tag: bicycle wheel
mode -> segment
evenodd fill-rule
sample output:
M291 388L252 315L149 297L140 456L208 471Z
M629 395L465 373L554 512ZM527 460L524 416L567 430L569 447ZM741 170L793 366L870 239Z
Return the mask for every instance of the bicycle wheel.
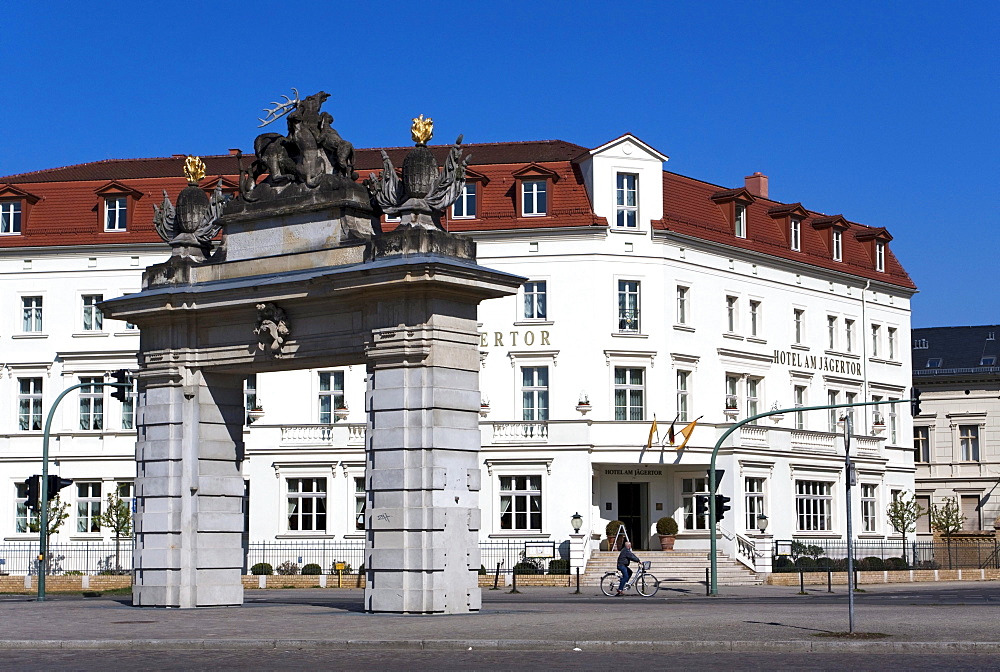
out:
M650 597L656 594L659 588L659 583L656 577L648 573L645 573L636 580L636 589L639 594L645 597Z
M617 592L620 579L620 574L609 572L603 576L600 582L600 586L603 593L607 596L614 596Z

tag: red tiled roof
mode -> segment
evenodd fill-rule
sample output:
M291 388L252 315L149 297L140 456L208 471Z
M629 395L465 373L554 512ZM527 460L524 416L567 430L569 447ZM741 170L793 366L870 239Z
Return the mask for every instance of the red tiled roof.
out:
M185 185L182 157L108 160L34 172L0 178L0 191L6 184L10 195L15 188L38 198L22 216L22 236L0 236L0 247L13 248L47 246L161 243L153 227L153 204L161 202L164 189L174 202ZM479 185L476 219L451 219L448 212L443 223L449 231L492 231L543 228L607 226L607 221L593 212L581 172L574 160L589 152L584 146L554 140L463 145L466 153L471 154L470 168L487 183ZM809 216L801 222L801 252L790 251L784 220L774 218L802 206L756 197L747 208L747 239L736 239L720 205L711 200L723 193L739 194L743 188L731 189L664 171L664 219L653 223L653 229L669 230L720 243L910 288L916 287L887 247L884 273L875 272L869 231L885 231L850 222L855 235L843 236L843 262L832 261L827 239L830 229L817 230L810 223L829 217L803 209ZM547 217L519 217L516 175L530 166L552 174ZM132 191L127 232L103 231L103 198L97 192L111 182ZM207 182L221 178L235 184L239 175L236 155L205 156ZM382 168L380 149L357 149L356 169L362 179ZM385 149L398 170L411 147L398 147ZM450 146L440 144L430 148L442 165ZM242 157L244 168L254 159L252 154Z

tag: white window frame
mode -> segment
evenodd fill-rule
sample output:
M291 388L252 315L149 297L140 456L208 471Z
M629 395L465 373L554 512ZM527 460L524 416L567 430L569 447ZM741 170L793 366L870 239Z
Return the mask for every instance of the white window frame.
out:
M532 179L530 180L522 180L521 190L522 194L522 213L522 217L546 216L548 209L548 181L544 179Z
M876 272L885 272L885 243L882 241L876 241L875 245L876 259Z
M805 309L799 308L793 308L793 342L798 345L803 344L805 333Z
M827 322L828 342L827 346L829 350L836 350L837 343L838 317L831 315L827 315Z
M758 530L757 516L761 514L766 514L765 505L765 498L766 478L758 476L746 476L744 479L744 486L745 500L744 504L745 512L745 527L746 531L750 532Z
M833 483L828 481L796 479L794 484L795 490L795 523L797 532L832 532L833 518Z
M889 441L890 445L897 445L898 421L898 416L897 409L899 399L890 397L889 400Z
M127 224L128 200L127 196L109 196L104 199L105 224L104 229L107 232L118 232L127 230Z
M689 421L691 410L691 392L692 372L687 370L677 370L675 378L676 382L676 408L678 421L685 422Z
M745 239L747 236L747 210L746 205L739 203L734 203L734 233L736 237Z
M689 320L690 298L690 287L678 284L676 287L676 323L680 325L687 325Z
M895 360L897 356L897 329L893 327L887 327L887 358L890 360Z
M701 516L696 516L696 496L701 495L710 496L708 478L704 477L684 476L681 479L681 507L683 512L682 517L682 529L686 531L707 531L709 527L709 514Z
M296 475L283 477L284 500L285 506L282 516L284 530L290 535L326 535L330 524L330 515L329 504L330 498L329 478L325 476ZM291 510L293 499L298 501L296 511ZM308 521L310 529L304 529L303 521ZM311 501L311 506L305 506L305 501ZM319 510L319 501L322 501L322 511ZM292 525L293 516L296 520L296 525ZM291 489L294 481L296 490ZM310 489L304 489L307 483Z
M251 426L256 420L250 417L249 412L257 406L259 402L257 396L257 374L250 374L243 380L243 386L245 413L245 426Z
M547 321L549 318L548 310L549 306L547 287L547 280L530 280L524 283L522 294L523 295L521 319L525 320L542 321Z
M130 387L126 389L125 400L121 402L121 428L124 430L132 430L136 429L135 421L136 417L136 400L137 396L136 385L136 378L132 377Z
M542 533L545 523L544 496L545 484L542 474L526 471L522 473L498 474L496 478L497 505L496 528L498 532L510 534L525 533ZM509 488L504 490L504 483L509 480ZM509 515L509 524L505 524L504 517ZM509 499L508 508L505 510L505 499ZM537 510L533 509L537 504Z
M646 367L613 366L612 390L613 414L615 421L645 421L646 381ZM640 372L641 380L638 384L634 382L634 372ZM623 382L618 382L618 371L623 371ZM619 404L620 395L625 404ZM638 406L633 402L638 398ZM620 415L619 409L623 409Z
M751 417L760 413L764 404L763 393L764 380L762 377L748 376L746 379L746 411L747 417Z
M930 447L931 429L929 426L913 426L914 437L913 441L914 449L914 463L929 463L931 455L931 445Z
M739 323L739 309L739 297L732 295L726 295L726 319L727 333L733 334L738 333Z
M620 278L616 280L617 286L616 296L617 300L618 332L622 333L637 334L641 333L641 280ZM628 307L634 303L634 310Z
M881 325L872 323L871 326L871 346L872 350L871 355L872 358L877 358L880 356L881 344Z
M790 249L793 251L800 251L801 247L801 220L794 218L790 218Z
M549 367L545 365L520 366L521 382L521 400L522 420L526 422L544 422L549 420L549 392L550 388Z
M353 476L351 482L353 485L353 505L354 517L353 530L357 532L366 530L366 512L367 494L365 480L365 476Z
M339 408L346 407L346 376L344 370L317 371L317 411L319 424L333 424L339 421L335 411ZM339 381L339 390L337 386Z
M638 174L618 172L616 176L616 217L615 222L616 228L634 230L638 229L639 216L638 209L638 184L639 178Z
M754 299L749 301L749 317L750 337L757 337L761 333L762 321L762 313L761 309L763 301Z
M105 413L104 394L104 376L79 376L79 383L86 385L78 389L79 403L79 430L84 431L101 431L105 429L104 417Z
M15 511L14 534L31 534L30 525L39 523L39 515L37 511L28 509L26 505L27 499L27 486L22 482L14 482L15 489L14 493Z
M103 293L99 294L81 294L81 327L84 332L103 332L103 314L98 305L103 299Z
M839 413L840 409L834 408L828 409L828 431L835 434L838 430L837 424L839 421ZM840 390L828 389L827 392L827 405L831 406L839 404Z
M795 408L802 408L806 406L807 386L801 385L793 385L793 404ZM805 412L796 410L795 414L794 425L796 430L804 430L806 426L805 421Z
M22 204L18 199L13 201L0 201L0 235L21 235L22 229Z
M21 333L39 334L44 333L43 311L44 299L43 295L21 295Z
M869 483L861 483L861 507L862 533L877 533L877 495L878 485Z
M739 389L740 375L727 374L725 378L725 406L727 410L739 411Z
M19 431L24 432L42 431L42 408L44 384L42 377L25 376L18 378L18 425Z
M845 318L844 322L845 348L845 352L852 353L854 348L855 332L855 320L851 319Z
M842 262L843 252L843 234L841 230L837 229L832 229L832 257L834 261Z
M103 482L99 481L78 481L74 483L76 495L76 524L75 529L77 534L99 534L101 530L100 519L102 511Z
M981 453L980 450L981 445L979 441L981 426L977 424L959 424L957 427L958 438L960 449L960 460L963 462L980 462Z
M477 190L476 182L466 182L458 198L452 206L452 219L475 219L477 215Z

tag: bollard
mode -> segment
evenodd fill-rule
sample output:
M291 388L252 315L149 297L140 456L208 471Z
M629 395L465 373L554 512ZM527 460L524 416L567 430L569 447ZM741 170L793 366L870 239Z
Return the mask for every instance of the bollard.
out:
M517 588L516 569L516 565L512 570L512 590L508 592L513 594L521 592Z
M805 594L804 583L804 575L803 570L800 566L799 570L800 578L800 594Z
M832 568L828 567L828 593L832 593Z
M706 571L706 596L710 596L710 569L706 567L705 573Z
M580 586L580 569L578 566L576 569L576 589L574 593L575 594L579 594L581 593Z
M858 588L858 569L856 565L855 564L853 576L854 577L852 590L857 592Z
M498 561L497 566L494 583L493 587L489 590L498 590L498 583L502 561Z

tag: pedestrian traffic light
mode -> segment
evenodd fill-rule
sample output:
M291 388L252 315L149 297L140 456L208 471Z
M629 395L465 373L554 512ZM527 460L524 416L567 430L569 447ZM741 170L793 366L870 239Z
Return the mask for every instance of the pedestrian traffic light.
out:
M911 388L910 392L911 394L910 404L911 406L911 416L916 417L921 413L920 402L920 390L916 388Z
M57 475L47 475L47 499L52 500L58 493L58 491L72 484L74 482L70 479L66 479L62 478Z
M25 504L27 508L34 511L38 511L39 507L40 491L40 485L41 477L38 475L34 475L22 483L25 485L27 493L27 498Z
M695 513L696 517L708 516L709 512L709 495L695 495Z
M721 494L715 494L715 504L716 522L720 522L724 517L726 511L730 510L728 503L731 499Z
M111 396L124 403L127 398L132 386L129 371L125 369L113 371L111 375L114 381L111 385L113 389Z

